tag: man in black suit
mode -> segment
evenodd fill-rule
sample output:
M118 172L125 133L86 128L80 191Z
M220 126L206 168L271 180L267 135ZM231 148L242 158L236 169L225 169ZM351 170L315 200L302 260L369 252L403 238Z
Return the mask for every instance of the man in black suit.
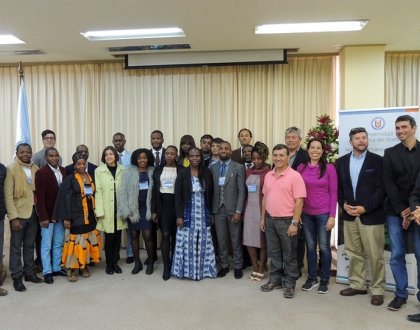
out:
M164 138L163 133L159 130L155 130L151 132L150 142L152 147L151 151L153 155L154 162L153 166L156 168L161 164L165 164L165 148L163 148ZM153 248L154 262L158 261L157 260L157 228L156 224L152 221L152 230L151 237L153 244ZM149 258L146 258L145 265L149 265Z
M415 138L416 124L414 118L408 115L402 115L397 118L395 124L396 137L402 142L394 146L385 150L384 157L383 168L384 174L383 179L387 197L385 206L385 210L391 246L391 255L390 264L396 286L395 297L388 306L388 309L396 311L406 304L408 296L407 288L408 284L408 273L407 273L405 256L407 252L407 241L408 235L411 235L412 241L417 262L417 270L420 275L420 227L414 222L412 222L412 216L409 204L409 195L413 190L420 168L420 142ZM417 285L420 289L420 277L417 278Z
M87 146L83 144L79 145L78 145L76 149L76 153L79 153L86 156L86 159L88 159L89 155L89 150ZM94 172L97 167L95 164L88 162L87 171L88 173L92 178L94 181ZM65 167L66 174L72 174L74 171L74 164L72 163Z
M154 159L154 164L153 166L157 167L161 164L165 162L165 148L163 148L164 139L163 134L160 130L154 130L151 134L150 143L151 141L152 149L149 150L152 152Z
M360 127L351 129L349 135L353 151L337 159L338 189L338 201L341 209L340 216L344 223L344 237L345 251L349 259L349 277L350 287L340 291L341 296L352 296L360 294L367 294L365 256L367 256L371 269L371 275L369 287L372 295L371 300L372 305L379 306L383 304L385 287L384 250L384 241L385 235L384 231L385 215L383 209L383 204L385 196L383 185L382 157L368 151L368 135L365 128Z
M298 166L308 160L308 155L307 150L301 148L302 138L300 129L296 127L288 127L285 132L285 143L289 151L289 165L292 169L296 171ZM298 263L299 277L303 276L302 275L302 270L304 266L304 261L306 245L304 234L302 228L300 228L297 237L298 242L297 245L297 259Z
M218 245L218 255L220 262L220 269L218 273L218 277L224 277L229 271L228 248L227 240L230 233L233 256L234 268L234 277L239 280L243 275L242 268L243 264L242 243L242 213L244 205L246 192L245 183L245 167L230 158L232 152L230 143L225 141L220 144L220 152L219 150L220 161L212 165L210 169L212 173L214 185L213 202L213 210L214 220Z
M245 128L243 128L239 131L238 136L238 140L240 141L241 147L232 151L231 155L231 159L237 163L241 163L242 161L243 151L242 151L244 146L250 144L252 139L252 133L249 129Z

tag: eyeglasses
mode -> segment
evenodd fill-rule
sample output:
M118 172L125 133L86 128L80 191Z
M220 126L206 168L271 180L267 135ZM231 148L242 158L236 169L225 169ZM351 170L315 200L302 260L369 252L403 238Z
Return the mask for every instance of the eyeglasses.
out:
M42 139L47 140L55 140L55 137L53 136L46 136Z
M366 129L363 127L356 127L358 128L354 128L350 130L349 135L350 136L352 136L359 133L367 133Z

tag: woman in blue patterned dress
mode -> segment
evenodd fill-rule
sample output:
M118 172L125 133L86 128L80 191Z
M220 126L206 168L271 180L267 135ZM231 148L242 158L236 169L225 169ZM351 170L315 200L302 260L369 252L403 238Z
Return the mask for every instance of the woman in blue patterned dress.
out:
M214 278L217 276L215 254L211 234L211 217L213 186L212 176L209 170L204 164L201 152L198 148L193 147L189 150L188 155L190 166L180 171L177 177L175 187L175 197L177 224L176 247L172 267L172 275L181 278L187 278L196 280L200 280L206 277Z

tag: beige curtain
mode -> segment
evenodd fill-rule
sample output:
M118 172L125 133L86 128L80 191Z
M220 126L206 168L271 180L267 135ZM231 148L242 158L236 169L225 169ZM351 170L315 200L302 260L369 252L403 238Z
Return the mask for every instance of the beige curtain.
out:
M150 132L155 129L163 130L165 138L165 145L173 144L178 145L180 137L185 134L193 135L198 145L200 136L206 133L231 141L234 148L238 146L237 131L245 126L254 132L253 141L265 141L271 148L274 144L283 142L284 130L291 125L298 126L305 132L314 125L316 115L327 114L335 118L333 69L335 57L331 56L290 58L287 65L238 66L137 70L123 70L123 63L30 65L24 67L34 151L42 148L40 132L48 127L57 133L57 145L66 165L70 162L72 154L78 144L83 143L89 145L92 162L98 163L102 149L111 143L113 133L120 131L126 134L127 149L132 150L139 147L150 147ZM15 140L17 98L19 85L17 67L0 67L0 121L3 126L2 150L0 161L6 164L11 162Z
M388 107L411 106L416 106L420 105L420 53L388 53L385 57L385 106Z

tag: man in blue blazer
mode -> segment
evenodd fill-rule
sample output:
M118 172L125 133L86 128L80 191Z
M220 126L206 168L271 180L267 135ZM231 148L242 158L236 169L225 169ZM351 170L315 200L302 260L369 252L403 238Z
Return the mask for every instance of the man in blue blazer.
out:
M382 177L382 157L368 151L368 134L365 128L360 127L351 129L349 135L353 151L339 158L337 162L338 186L338 201L341 209L340 217L344 222L344 237L345 251L349 259L349 277L350 287L340 291L341 296L352 296L360 294L367 294L365 257L366 255L371 266L371 277L369 287L372 295L371 300L372 305L379 306L383 304L385 287L384 252L384 241L385 235L384 230L385 216L383 208L385 194Z
M230 142L223 141L220 145L219 155L221 160L210 167L212 173L214 186L213 201L213 208L214 220L218 245L218 253L220 264L220 269L218 273L218 277L224 277L229 271L228 246L227 241L229 232L232 246L234 267L234 275L237 280L243 277L242 268L243 263L242 244L242 226L241 215L243 210L246 192L245 187L245 167L230 159L232 152Z

